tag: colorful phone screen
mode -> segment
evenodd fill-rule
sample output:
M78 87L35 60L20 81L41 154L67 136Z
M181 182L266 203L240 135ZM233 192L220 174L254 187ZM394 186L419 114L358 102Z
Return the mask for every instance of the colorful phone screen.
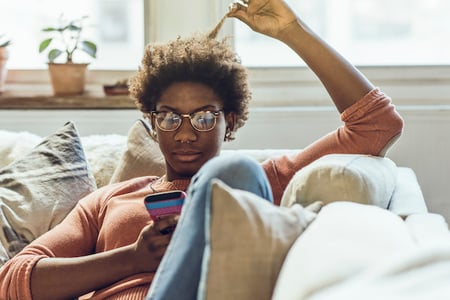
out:
M172 214L180 214L186 195L186 193L182 191L168 191L170 192L165 192L153 194L146 196L144 202L147 210L154 221L158 220L162 216Z

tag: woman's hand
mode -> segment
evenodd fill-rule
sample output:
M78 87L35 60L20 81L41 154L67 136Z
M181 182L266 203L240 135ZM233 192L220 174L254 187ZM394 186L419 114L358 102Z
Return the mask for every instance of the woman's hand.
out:
M178 222L179 216L175 215L169 215L171 216L166 216L155 222L153 221L142 229L138 238L134 245L136 255L134 255L134 264L143 272L155 272L166 250L172 236L174 228Z
M45 258L38 261L33 270L31 277L31 288L34 299L66 299L73 298L91 291L101 289L127 277L140 273L155 272L164 254L172 236L172 231L166 233L166 228L173 228L178 222L178 216L170 215L156 222L151 222L142 229L136 241L132 244L106 251L86 256L61 258Z
M305 209L306 209L314 213L318 214L323 206L324 206L324 203L321 201L316 201L306 206Z
M248 25L253 30L262 34L278 39L283 35L283 30L287 28L291 24L296 22L297 18L295 14L285 1L281 0L240 0L231 4L228 16L237 18Z

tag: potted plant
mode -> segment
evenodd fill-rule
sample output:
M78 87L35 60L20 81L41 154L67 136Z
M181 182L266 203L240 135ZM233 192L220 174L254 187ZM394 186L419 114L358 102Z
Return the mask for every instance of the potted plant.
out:
M11 43L11 40L7 39L4 35L0 35L0 93L4 92L7 73L7 66L6 66L9 56L9 52L8 47Z
M74 63L74 57L78 52L87 54L90 58L96 58L97 48L96 43L82 38L84 22L87 16L84 16L78 19L67 20L60 16L58 27L47 27L41 30L51 35L51 37L47 38L40 43L39 48L40 53L47 51L48 63L49 71L53 89L55 95L59 96L70 95L78 95L84 92L86 74L88 63Z

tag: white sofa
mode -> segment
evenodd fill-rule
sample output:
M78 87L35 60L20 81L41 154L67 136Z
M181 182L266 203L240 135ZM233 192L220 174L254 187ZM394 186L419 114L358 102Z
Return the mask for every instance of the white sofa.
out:
M251 195L231 189L220 182L216 183L212 207L220 207L224 202L227 209L211 210L211 239L208 243L211 269L203 280L202 291L207 299L255 299L450 299L450 285L444 283L450 279L450 237L447 225L442 215L427 213L426 204L413 170L406 167L398 167L390 159L353 155L330 155L305 168L295 176L283 198L281 207L255 205ZM108 183L146 174L162 175L164 171L163 160L157 146L149 136L144 123L138 120L127 135L102 135L79 137L74 124L69 123L45 138L26 132L15 132L0 130L0 220L3 230L0 236L0 256L4 262L30 241L59 223L80 197ZM272 155L285 155L295 150L227 150L245 153L261 161ZM326 204L317 215L301 208L318 199ZM237 244L248 245L240 248L225 239L227 230L232 231ZM227 215L219 212L234 209L234 216L243 215L237 219L228 219ZM260 222L254 223L255 215Z

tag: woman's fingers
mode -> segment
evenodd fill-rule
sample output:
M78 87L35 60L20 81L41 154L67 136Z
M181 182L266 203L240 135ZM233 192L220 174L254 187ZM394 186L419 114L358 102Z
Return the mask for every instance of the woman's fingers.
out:
M157 221L156 221L154 226L155 230L156 231L160 234L161 234L165 235L173 232L178 222L179 216L177 215L168 215L162 217Z
M231 3L230 2L229 8L228 6L229 11L227 15L229 17L235 17L241 20L242 21L244 21L244 18L246 15L248 4L247 3L240 0L239 1L235 1Z
M309 210L315 213L319 213L319 211L320 211L324 204L322 201L316 201L312 203L307 206L306 207L305 209Z

